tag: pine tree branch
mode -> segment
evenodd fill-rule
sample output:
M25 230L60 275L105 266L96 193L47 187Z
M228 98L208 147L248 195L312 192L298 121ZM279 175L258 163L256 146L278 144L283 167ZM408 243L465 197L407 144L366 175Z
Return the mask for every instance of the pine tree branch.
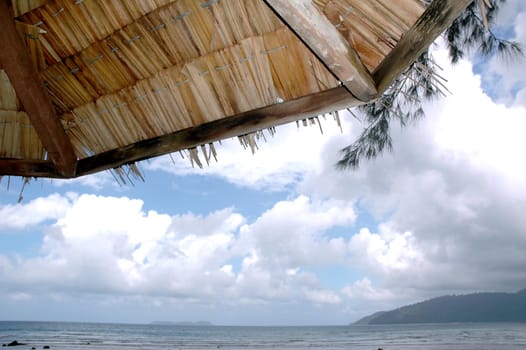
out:
M427 51L399 77L393 83L390 87L380 98L373 102L363 106L358 109L360 113L369 124L354 143L341 150L342 157L336 165L338 169L355 169L359 167L360 160L364 158L369 159L375 158L385 150L392 150L392 140L390 134L390 124L393 119L398 121L402 127L415 122L425 116L421 106L423 100L429 100L443 93L436 82L440 77L436 72L437 68Z
M363 158L370 159L375 158L385 150L392 150L393 146L390 131L390 123L394 120L398 120L403 128L426 116L421 103L445 94L444 90L448 92L443 79L436 71L441 68L434 63L430 54L426 52L401 75L397 78L386 92L377 100L358 108L359 113L369 125L365 128L355 142L341 150L342 157L336 164L337 169L357 169ZM444 33L445 40L448 47L450 62L456 63L465 56L466 52L476 51L485 57L496 55L509 59L523 55L522 47L517 43L500 38L489 28L494 22L500 6L506 0L484 0L486 8L479 6L481 0L472 2L465 10L451 25ZM485 12L481 13L481 7Z

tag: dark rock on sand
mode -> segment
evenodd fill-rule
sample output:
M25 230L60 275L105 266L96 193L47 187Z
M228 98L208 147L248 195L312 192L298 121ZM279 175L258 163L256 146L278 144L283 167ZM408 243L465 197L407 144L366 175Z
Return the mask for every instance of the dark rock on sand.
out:
M46 346L48 345L44 346L43 345L43 349L50 349L50 346Z
M21 343L15 340L16 341L13 341L7 344L7 346L17 346L26 345L25 343Z

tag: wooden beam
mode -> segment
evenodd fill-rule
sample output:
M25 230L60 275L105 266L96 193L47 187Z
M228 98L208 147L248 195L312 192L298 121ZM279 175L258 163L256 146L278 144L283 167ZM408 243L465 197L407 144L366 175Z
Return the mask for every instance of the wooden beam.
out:
M397 44L393 49L378 66L373 75L380 96L402 72L414 62L435 40L440 34L444 32L461 13L473 0L434 0L426 9L422 15L412 27L405 33Z
M356 52L325 15L318 10L311 0L265 0L268 6L272 8L292 30L315 54L328 68L351 92L355 96L362 101L367 102L377 95L374 81Z
M48 154L49 158L55 165L59 173L65 176L73 176L75 172L76 158L70 141L66 134L54 109L49 96L44 88L43 83L30 58L29 54L17 29L7 0L0 0L0 42L3 46L0 50L0 63L7 74L15 90L17 95L29 117L34 128Z
M265 107L227 118L211 122L133 144L79 160L77 167L77 177L117 167L161 155L170 153L227 138L234 137L270 127L288 123L314 116L359 105L364 103L353 97L344 87L338 87L320 93L302 97L298 99Z
M11 176L34 177L61 178L63 178L63 176L57 172L55 166L51 161L43 160L30 160L8 159L0 159L0 176Z

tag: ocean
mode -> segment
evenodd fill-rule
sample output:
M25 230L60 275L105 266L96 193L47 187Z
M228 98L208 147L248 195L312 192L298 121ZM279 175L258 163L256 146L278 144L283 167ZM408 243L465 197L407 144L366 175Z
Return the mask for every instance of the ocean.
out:
M196 349L291 350L309 349L346 350L375 350L379 349L388 350L415 349L443 350L448 349L461 350L526 349L526 324L482 324L473 323L405 325L346 326L264 327L149 325L85 323L33 322L0 322L0 344L7 344L15 340L26 345L2 348L6 350L43 350L46 345L51 350L172 350Z

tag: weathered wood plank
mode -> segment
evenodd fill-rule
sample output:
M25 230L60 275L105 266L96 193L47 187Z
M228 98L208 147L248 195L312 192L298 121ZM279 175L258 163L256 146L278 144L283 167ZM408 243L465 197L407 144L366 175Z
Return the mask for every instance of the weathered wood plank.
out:
M422 15L413 26L405 33L397 44L376 69L373 75L378 91L379 97L389 87L391 83L425 51L441 33L445 31L449 26L473 0L434 0L427 8Z
M320 93L302 97L298 99L265 107L227 118L215 121L162 136L146 140L79 160L77 167L77 177L116 167L157 156L170 153L227 138L234 137L270 127L283 124L333 111L355 106L364 103L354 97L343 87L338 87Z
M63 178L63 176L57 172L53 162L45 160L30 160L8 159L0 159L0 176L11 176L34 177L59 178Z
M264 0L268 5L279 15L296 34L316 55L343 84L360 100L366 102L376 96L376 90L374 81L356 52L323 13L318 10L311 0Z
M49 97L43 86L42 81L33 64L24 43L17 30L11 11L6 0L1 0L0 5L0 41L2 45L0 52L0 62L7 74L15 90L37 133L48 153L49 158L53 161L58 171L65 176L73 176L75 172L76 158L71 143L62 127Z

